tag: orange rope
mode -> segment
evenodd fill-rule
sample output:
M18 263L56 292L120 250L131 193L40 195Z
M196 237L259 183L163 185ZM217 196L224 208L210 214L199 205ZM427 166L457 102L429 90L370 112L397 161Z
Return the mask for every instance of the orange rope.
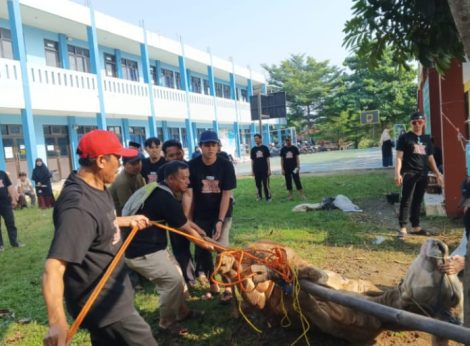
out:
M130 233L124 242L111 262L109 266L89 297L86 303L81 310L79 314L70 328L67 333L66 344L68 344L72 339L82 322L88 312L101 292L104 286L114 270L132 240L139 229L136 225L132 229Z

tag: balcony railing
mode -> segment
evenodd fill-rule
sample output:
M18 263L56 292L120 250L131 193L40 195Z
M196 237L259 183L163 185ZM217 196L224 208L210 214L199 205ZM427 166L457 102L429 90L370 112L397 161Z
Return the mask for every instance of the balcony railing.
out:
M96 75L93 74L29 63L27 67L31 93L33 111L40 110L42 114L55 114L59 113L93 115L99 112L99 101ZM157 119L182 121L187 117L188 107L186 97L189 97L189 110L192 121L209 122L215 120L215 110L218 115L217 119L223 123L232 123L236 121L250 122L250 111L248 103L238 101L236 105L234 100L217 98L211 96L194 93L187 93L181 90L173 89L160 86L152 86L154 106ZM151 113L150 106L149 89L148 84L109 77L103 77L103 87L105 111L108 115L122 117L148 117ZM24 108L23 87L20 65L18 61L7 59L0 59L0 108L10 108L17 109Z

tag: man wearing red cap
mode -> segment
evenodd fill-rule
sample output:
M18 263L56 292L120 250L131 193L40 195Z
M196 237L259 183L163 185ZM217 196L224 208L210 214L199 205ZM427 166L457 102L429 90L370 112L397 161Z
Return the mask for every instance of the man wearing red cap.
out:
M75 318L83 307L95 286L116 254L122 244L119 227L132 227L137 226L141 229L148 227L149 220L141 215L117 217L112 198L105 184L112 183L120 165L119 158L137 156L136 149L124 149L114 133L95 129L82 137L77 149L80 166L79 172L69 175L54 209L53 217L55 232L45 265L43 280L43 293L48 312L49 330L44 342L48 345L64 345L68 326L63 304L64 297L69 313ZM132 288L123 262L121 260L83 321L83 326L90 331L92 345L157 345L150 328L135 309Z

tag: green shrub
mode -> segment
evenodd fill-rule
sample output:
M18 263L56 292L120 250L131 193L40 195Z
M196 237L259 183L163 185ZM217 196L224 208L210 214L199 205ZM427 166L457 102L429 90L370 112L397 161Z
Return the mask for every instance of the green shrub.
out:
M377 142L375 140L368 138L363 138L359 141L358 146L358 148L361 149L363 149L377 146Z

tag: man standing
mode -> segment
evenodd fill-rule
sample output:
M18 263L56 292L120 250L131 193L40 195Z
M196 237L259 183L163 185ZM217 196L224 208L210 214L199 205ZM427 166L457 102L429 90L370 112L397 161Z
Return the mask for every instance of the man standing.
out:
M300 171L299 152L298 148L291 143L291 138L287 137L285 140L285 146L281 150L280 154L281 158L281 165L282 173L285 177L285 181L288 192L288 200L292 200L292 178L300 195L301 199L305 200L306 198L302 186L300 179Z
M262 190L261 185L263 185L265 197L268 202L271 200L271 196L269 184L269 178L271 174L270 163L270 153L268 147L262 144L262 138L260 134L254 134L254 140L256 145L251 149L251 153L250 155L252 163L252 174L255 178L255 182L257 190L257 200L262 200Z
M402 195L400 203L399 216L399 227L398 238L406 237L407 231L406 227L408 216L412 226L412 230L409 234L420 235L429 235L428 232L420 227L420 210L428 178L428 165L437 177L439 185L443 186L443 175L439 172L434 159L431 141L429 136L424 134L425 118L422 113L416 112L410 116L410 122L412 130L402 135L398 140L396 154L395 181L397 186L402 186Z
M187 329L181 326L179 322L195 316L195 311L191 311L186 304L184 292L184 279L176 261L167 249L167 232L154 226L138 232L126 252L126 264L132 269L154 283L160 296L160 314L159 325L161 329L176 335L183 335L188 333ZM193 227L184 214L180 203L175 197L176 193L180 194L187 191L189 182L189 172L188 165L181 161L171 161L164 166L164 181L159 183L146 200L140 212L152 220L157 220L167 223L171 227L179 229L196 238L195 242L208 249L202 242L202 238L197 229Z
M161 143L159 139L155 137L149 137L145 142L145 150L148 154L150 156L142 161L142 165L141 174L147 183L157 181L158 169L165 163L165 159L161 155L161 149L160 145Z
M6 172L0 170L0 216L4 219L8 234L10 245L15 248L24 247L24 244L18 242L17 237L17 229L15 225L15 221L13 211L17 204L17 196L14 188L9 177ZM0 230L0 251L4 251L3 239Z
M140 173L142 168L142 158L139 153L137 156L131 157L123 157L122 160L124 168L118 175L109 189L113 198L114 203L118 217L120 215L125 204L132 194L146 184Z
M201 134L199 144L202 150L202 155L190 161L189 165L191 174L190 179L193 191L192 215L195 223L204 230L207 235L215 240L219 240L225 219L229 211L230 201L233 189L236 188L236 179L233 165L229 161L217 156L219 145L219 139L216 133L211 131L206 131ZM214 265L211 253L199 247L196 247L196 268L197 272L203 274L207 277L211 275L214 269ZM212 282L209 293L205 297L210 300L211 294L219 293L219 286Z
M107 131L95 130L88 133L81 138L77 149L80 167L79 171L69 175L54 209L53 218L55 230L54 237L46 260L43 277L43 294L48 313L49 331L43 342L47 345L65 345L68 326L63 304L64 296L69 314L76 318L97 283L115 256L122 244L119 227L132 227L137 226L142 229L148 226L148 219L141 215L117 218L112 198L106 185L112 183L120 165L119 156L129 157L137 154L136 150L123 148L115 134ZM83 321L83 326L89 330L92 345L156 345L151 329L134 308L134 296L123 260L121 260Z

